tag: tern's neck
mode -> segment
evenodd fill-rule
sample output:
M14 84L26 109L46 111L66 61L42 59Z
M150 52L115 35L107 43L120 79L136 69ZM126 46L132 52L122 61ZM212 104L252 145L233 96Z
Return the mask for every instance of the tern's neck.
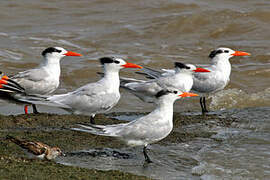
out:
M217 58L213 58L212 61L214 65L215 65L217 70L222 71L225 76L229 77L231 72L231 65L229 61L229 58L221 58L215 57Z
M58 75L59 77L61 72L60 65L60 61L57 57L57 59L53 58L46 58L45 56L44 62L39 66L45 68L47 72L48 71L51 74L57 77Z
M57 57L58 58L54 57L48 57L50 58L46 57L45 56L44 61L42 64L44 66L60 66L60 59Z
M114 89L117 89L119 91L120 82L119 77L119 70L114 70L106 69L105 67L104 72L104 76L102 80L104 82L109 86Z
M158 99L157 104L157 106L155 110L153 111L160 113L161 113L165 116L170 118L171 120L173 116L173 105L175 101L174 99L170 99L165 97L160 97L162 98Z

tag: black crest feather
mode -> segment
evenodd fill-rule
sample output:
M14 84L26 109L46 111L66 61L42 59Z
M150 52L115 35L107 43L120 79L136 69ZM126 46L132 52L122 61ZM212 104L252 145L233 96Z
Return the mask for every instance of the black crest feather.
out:
M223 51L219 49L220 50L214 50L210 52L209 56L210 58L214 58L217 54L223 53Z
M56 52L61 53L61 50L59 50L53 47L48 47L50 48L46 48L42 53L42 56L44 56L48 53Z
M161 97L162 96L170 93L170 91L166 90L162 90L158 92L155 96L157 98Z
M186 66L184 63L176 62L174 63L175 67L182 69L190 69L190 67Z
M113 63L114 62L113 58L109 57L103 57L99 59L100 63L103 65L106 63Z

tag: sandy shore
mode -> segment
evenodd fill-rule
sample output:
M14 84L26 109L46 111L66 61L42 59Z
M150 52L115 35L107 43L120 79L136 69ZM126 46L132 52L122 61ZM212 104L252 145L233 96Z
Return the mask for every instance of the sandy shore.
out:
M88 179L147 179L147 177L139 176L124 172L116 171L103 171L76 167L66 166L56 163L53 161L43 161L35 159L29 159L19 147L10 142L5 139L6 135L11 135L23 139L37 140L53 146L58 146L66 153L86 149L90 147L95 148L120 148L126 146L122 143L112 138L92 135L87 133L79 132L75 132L68 129L78 123L89 123L89 117L73 115L33 114L29 115L5 116L0 116L0 179L13 179L17 178L28 179ZM202 116L200 115L182 115L178 113L174 113L174 130L168 137L158 143L165 145L168 143L179 143L192 140L193 138L200 137L211 137L216 132L209 132L204 129L196 129L191 132L186 131L182 126L185 125L200 123L210 128L215 125L222 126L229 126L236 119L215 115ZM115 114L99 115L96 116L96 120L97 124L107 124L120 123L121 121L110 117L121 115L136 115L136 113L113 113ZM194 166L197 164L194 161Z

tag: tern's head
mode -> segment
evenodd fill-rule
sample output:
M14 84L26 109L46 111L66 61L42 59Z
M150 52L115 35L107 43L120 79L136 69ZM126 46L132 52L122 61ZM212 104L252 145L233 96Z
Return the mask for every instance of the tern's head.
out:
M217 49L210 52L209 56L211 59L220 60L227 60L232 57L235 56L249 56L250 54L246 52L239 51L235 51L229 48L223 48L221 47Z
M82 56L81 54L65 50L64 48L60 47L50 47L48 48L47 48L42 52L42 56L45 58L49 60L49 59L53 59L57 61L58 61L62 60L60 59L66 56Z
M131 63L129 63L120 58L112 57L103 57L99 59L101 64L102 64L105 70L108 71L118 71L123 68L142 68L141 66Z
M155 96L157 99L170 101L174 102L174 101L183 97L187 97L198 96L198 95L194 93L184 92L178 90L174 88L169 88L171 89L167 89L159 91Z
M191 64L186 64L178 62L175 62L175 71L178 72L182 72L180 73L184 72L186 73L201 72L210 72L209 70L202 68L197 68L195 65Z

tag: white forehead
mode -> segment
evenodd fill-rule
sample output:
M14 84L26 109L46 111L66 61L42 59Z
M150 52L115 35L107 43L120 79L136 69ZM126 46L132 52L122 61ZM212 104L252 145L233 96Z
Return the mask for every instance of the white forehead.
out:
M62 51L60 52L66 52L68 51L61 47L54 47L55 49L60 50Z
M186 64L186 66L190 67L190 70L195 70L196 68L196 66L192 64Z
M224 47L220 47L216 50L222 50L223 51L227 50L228 51L234 51L232 49Z
M119 64L124 65L122 64L126 64L126 61L121 58L117 57L114 57L113 59L120 62Z

